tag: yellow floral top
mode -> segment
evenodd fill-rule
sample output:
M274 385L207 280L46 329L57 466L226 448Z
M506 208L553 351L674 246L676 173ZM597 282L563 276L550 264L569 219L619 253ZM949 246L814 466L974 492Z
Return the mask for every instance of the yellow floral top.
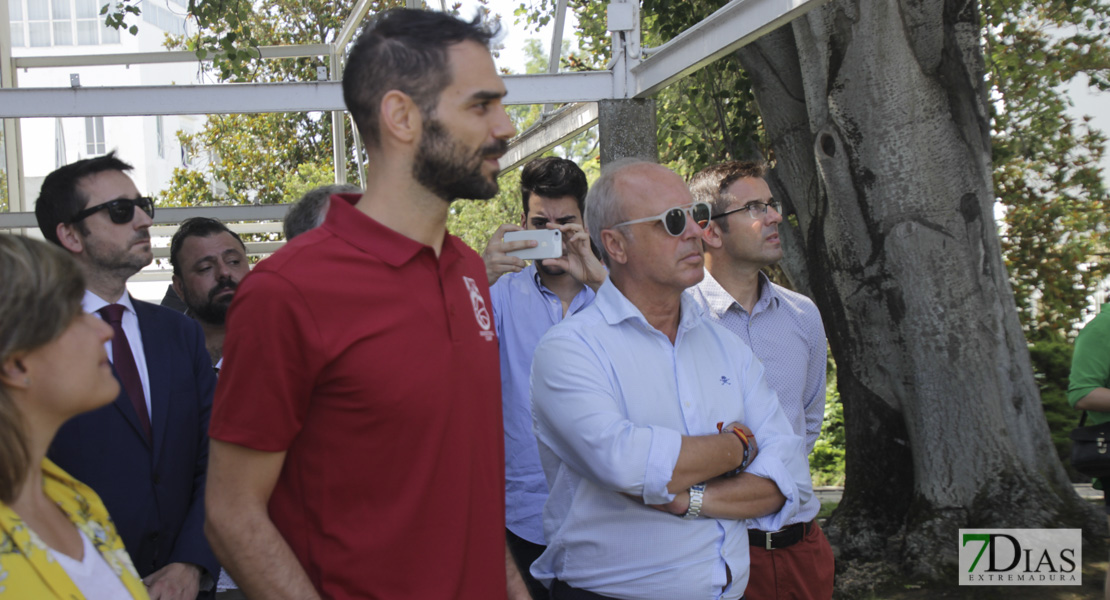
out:
M0 502L0 599L37 599L85 600L85 597L73 583L63 568L48 551L48 547L40 539L9 506ZM134 600L150 600L148 595L101 500L93 490L76 480L49 460L45 458L42 463L44 491L85 535L111 568L120 578Z

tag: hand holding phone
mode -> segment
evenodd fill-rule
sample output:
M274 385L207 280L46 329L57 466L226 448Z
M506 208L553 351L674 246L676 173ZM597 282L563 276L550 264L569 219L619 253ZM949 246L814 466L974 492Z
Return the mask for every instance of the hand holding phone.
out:
M507 242L522 240L533 240L537 242L537 247L508 252L508 255L523 259L539 260L562 257L563 253L562 234L558 229L545 229L543 230L528 230L505 232L503 240Z

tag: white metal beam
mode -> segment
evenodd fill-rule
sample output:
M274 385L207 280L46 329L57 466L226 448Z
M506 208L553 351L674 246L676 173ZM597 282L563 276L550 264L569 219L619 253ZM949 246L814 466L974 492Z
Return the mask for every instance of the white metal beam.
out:
M370 7L370 0L358 0L348 18L344 23L338 34L334 43L335 47L342 51L351 40L365 17Z
M245 244L248 255L262 255L271 254L276 251L285 244L285 241L276 241L274 242L246 242ZM170 247L153 247L152 251L155 259L168 259L170 256ZM158 270L152 272L162 274L164 276L150 279L142 278L148 281L169 280L169 275L173 275L171 270Z
M241 235L262 234L278 233L283 230L283 221L263 221L261 222L225 222L229 229ZM150 226L149 231L152 237L171 237L179 229L179 224L165 224Z
M595 102L599 100L612 98L614 86L612 73L608 71L593 71L591 72L566 72L554 74L522 75L511 75L503 77L508 93L504 100L505 104L543 104L547 103L558 104L584 102Z
M549 118L539 123L523 133L513 140L508 151L499 161L502 173L516 168L587 129L596 123L598 118L598 106L596 102L588 102L562 107Z
M111 87L45 88L25 88L0 90L0 117L48 117L115 116L291 112L345 110L340 83L323 81L303 83L236 84Z
M193 51L161 51L153 52L83 55L37 56L29 57L16 57L14 63L16 68L32 68L127 65L200 62ZM268 46L259 47L261 59L298 58L330 55L332 46L329 44L312 44L308 45ZM215 56L209 56L203 61L211 62Z
M205 217L214 218L224 222L247 221L283 220L290 204L268 204L260 205L212 206L170 208L156 207L154 225L179 223L189 217ZM0 229L29 228L37 228L37 222L33 212L13 212L11 213L0 213Z
M3 135L4 165L7 183L8 211L24 210L22 187L23 181L21 165L20 128L18 120L12 119L2 119L0 123L0 131ZM13 67L8 0L0 0L0 88L14 88L17 84L16 72Z
M634 77L632 96L638 98L647 98L668 85L788 22L823 4L829 0L733 0L702 21L682 33L666 44L651 51L650 56L630 69ZM643 53L648 54L649 50L645 48Z
M323 81L319 82L112 87L46 88L0 89L0 118L112 116L200 114L299 112L345 110L340 81ZM504 102L510 104L541 104L547 101L558 103L593 101L612 97L612 74L608 72L585 72L547 75L508 76L504 78L509 93Z
M561 54L567 0L558 0L555 10L554 24L548 64L548 68L547 73L552 74L558 73ZM543 113L549 113L553 111L555 105L548 103L543 106Z

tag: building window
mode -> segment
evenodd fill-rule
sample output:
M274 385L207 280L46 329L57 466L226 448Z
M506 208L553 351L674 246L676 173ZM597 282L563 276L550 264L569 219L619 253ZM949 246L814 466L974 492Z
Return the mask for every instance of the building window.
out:
M104 129L104 117L85 117L86 139L86 154L91 157L101 155L106 152L106 147Z
M22 0L9 0L8 4L11 38L13 47L22 47L26 45L24 34L24 22Z
M46 47L52 45L51 36L51 27L49 13L49 3L41 1L37 2L30 2L27 6L27 12L28 38L30 47Z
M118 30L106 26L100 13L101 7L109 4L104 0L8 0L12 47L38 47L110 44L120 43L120 34Z

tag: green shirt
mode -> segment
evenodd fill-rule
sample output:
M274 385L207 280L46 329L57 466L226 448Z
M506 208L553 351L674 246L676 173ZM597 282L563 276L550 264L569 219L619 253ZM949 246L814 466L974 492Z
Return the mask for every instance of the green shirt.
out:
M1076 340L1072 362L1068 392L1068 401L1074 407L1077 402L1099 387L1110 388L1110 302L1104 305L1099 314L1083 328ZM1098 424L1110 421L1110 412L1099 412L1089 411L1088 424Z

